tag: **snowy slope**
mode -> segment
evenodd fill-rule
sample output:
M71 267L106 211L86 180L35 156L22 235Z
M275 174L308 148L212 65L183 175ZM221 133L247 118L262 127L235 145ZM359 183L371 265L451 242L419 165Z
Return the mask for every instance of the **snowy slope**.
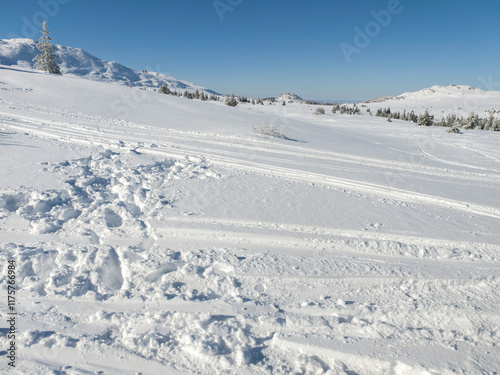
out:
M422 100L426 98L433 100L442 98L447 97L461 97L465 95L471 94L481 94L482 90L479 90L473 87L466 85L460 85L452 84L452 85L445 87L437 85L414 92L406 92L400 95L392 97L386 97L376 98L365 102L381 102L389 100Z
M435 115L437 120L449 114L453 114L466 117L469 113L473 112L483 117L487 117L486 111L494 109L500 111L500 91L487 91L465 85L459 85L453 84L446 87L437 85L414 92L407 92L397 96L376 98L359 103L364 105L375 111L379 108L385 108L389 107L395 111L413 111L417 114L422 113L427 109L431 114Z
M187 81L182 81L168 75L152 72L138 71L124 66L115 62L104 61L81 49L57 45L58 50L57 53L63 63L60 63L61 72L66 75L74 75L98 81L107 82L116 82L128 85L152 87L158 87L165 83L171 90L181 92L185 91L194 92L197 90L205 92L209 94L218 94L215 92ZM0 40L0 59L2 64L10 66L17 65L24 67L32 67L33 63L32 61L35 56L40 53L36 47L36 41L29 39L20 39L6 39Z
M411 374L494 373L500 367L498 341L500 330L500 234L500 180L500 133L474 130L452 135L437 127L424 128L405 122L374 117L331 114L312 116L315 106L293 103L284 106L240 104L233 109L220 103L189 100L118 85L66 76L56 76L0 66L0 230L1 286L6 297L7 260L14 259L17 265L18 359L17 373L24 374L137 374ZM290 139L267 138L251 130L271 123ZM1 319L0 346L7 348L8 321ZM8 372L7 350L0 351L2 373Z

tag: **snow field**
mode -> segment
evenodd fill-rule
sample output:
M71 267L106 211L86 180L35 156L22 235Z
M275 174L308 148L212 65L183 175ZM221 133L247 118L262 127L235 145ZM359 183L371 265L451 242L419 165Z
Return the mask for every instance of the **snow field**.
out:
M151 103L129 109L131 114L119 119L110 112L112 97L131 89L59 76L55 89L48 83L51 77L34 73L10 72L1 78L0 105L0 265L16 258L19 290L19 374L159 374L416 374L493 373L500 367L497 341L500 328L498 221L500 217L498 138L494 132L467 131L460 139L439 129L425 129L403 122L390 123L369 116L313 115L310 106L294 103L283 108L242 106L234 108L148 93ZM293 141L266 138L252 133L251 128L263 122L278 122ZM67 96L61 103L41 93L63 89ZM0 346L5 347L7 330L0 327ZM81 97L95 97L90 105L82 102ZM6 270L1 271L0 284L5 285Z

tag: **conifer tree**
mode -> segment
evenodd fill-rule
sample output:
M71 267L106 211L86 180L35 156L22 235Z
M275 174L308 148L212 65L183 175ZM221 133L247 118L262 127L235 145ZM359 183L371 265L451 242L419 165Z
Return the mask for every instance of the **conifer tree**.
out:
M169 89L165 84L164 82L160 88L159 87L159 92L165 94L169 94L171 93Z
M56 47L51 45L50 42L52 39L48 36L51 32L47 30L47 25L44 21L41 33L43 34L36 46L40 50L41 54L37 55L33 60L35 69L45 71L49 73L56 74L61 74L60 69L58 65L55 60L62 60L54 53L57 49Z
M479 120L478 116L473 113L470 113L467 119L466 121L465 119L465 123L463 126L464 129L473 129L479 126Z
M233 93L232 92L230 96L226 98L225 103L227 105L233 107L237 106L238 102Z
M427 109L422 116L421 114L418 119L418 125L423 126L432 126L433 124L433 120L434 116L429 115L429 113Z
M500 131L500 119L498 119L498 121L497 119L492 127L490 127L490 130L495 131Z
M418 121L418 119L417 115L413 112L415 111L411 111L411 113L409 115L409 121L412 122L417 123Z

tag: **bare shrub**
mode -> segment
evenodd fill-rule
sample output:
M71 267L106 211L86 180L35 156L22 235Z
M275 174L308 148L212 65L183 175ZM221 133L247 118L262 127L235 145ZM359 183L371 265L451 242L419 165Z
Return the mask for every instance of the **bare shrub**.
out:
M260 135L288 140L290 139L280 130L272 125L262 125L261 128L253 128L253 132Z
M323 107L320 107L316 108L315 112L313 112L313 115L325 115L325 109Z

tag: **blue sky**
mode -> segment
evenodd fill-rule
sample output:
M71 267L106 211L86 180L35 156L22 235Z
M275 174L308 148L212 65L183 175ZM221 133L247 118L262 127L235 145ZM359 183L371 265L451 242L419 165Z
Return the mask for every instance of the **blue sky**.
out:
M39 38L39 34L34 35L30 24L35 24L37 31L44 17L48 20L54 43L81 48L105 60L113 60L136 69L155 70L188 80L223 93L231 92L252 97L264 97L290 91L308 99L365 99L417 90L434 85L464 84L484 88L480 76L500 83L500 0L465 0L311 0L307 1L281 0L166 0L159 1L97 0L19 0L0 2L0 38L17 36ZM500 90L499 84L493 89Z

